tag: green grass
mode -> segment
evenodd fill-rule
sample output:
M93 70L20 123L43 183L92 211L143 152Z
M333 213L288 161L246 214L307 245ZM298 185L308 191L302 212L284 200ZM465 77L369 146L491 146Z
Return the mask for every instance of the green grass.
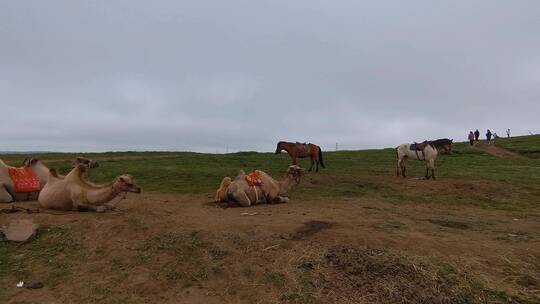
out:
M540 146L536 143L540 142L540 135L532 135L530 136L522 136L510 138L501 138L496 140L496 145L501 147L521 154L527 157L535 159L540 159Z
M60 227L43 227L38 229L36 235L31 240L26 243L20 243L4 242L0 238L0 284L5 287L0 289L0 302L7 297L2 291L13 289L8 287L12 287L16 282L26 279L39 279L47 286L53 288L66 280L70 279L71 268L79 261L84 258L81 245L75 241L71 234L67 229ZM34 265L40 265L37 269Z
M223 155L185 152L108 152L104 153L72 154L54 153L33 156L42 159L51 167L55 167L64 173L69 170L70 160L77 155L81 155L99 160L101 166L91 172L90 179L96 182L108 182L119 174L128 173L133 175L137 183L147 192L195 194L212 196L224 176L234 177L241 168L247 172L256 169L262 169L278 179L282 178L291 159L286 154L276 155L269 153L243 152ZM522 159L496 157L463 143L455 143L454 154L441 156L437 162L436 177L460 179L467 181L480 180L501 183L499 187L521 187L525 197L508 196L501 196L502 202L506 199L528 200L532 196L540 196L540 161L534 151L540 151L540 136L525 136L508 139L500 139L496 144L530 157ZM318 174L308 174L293 192L306 197L324 197L328 198L376 196L397 202L408 196L395 190L381 179L377 180L372 176L395 176L396 162L394 148L379 150L324 152L324 156L327 167ZM416 161L408 161L410 177L420 177L424 176L424 163ZM481 197L472 198L464 197L456 200L453 193L447 200L460 203L470 203L473 199L476 203L488 205ZM25 155L2 155L6 162L16 165L24 159ZM304 159L299 162L304 167L309 167L309 159ZM445 200L443 192L439 197Z

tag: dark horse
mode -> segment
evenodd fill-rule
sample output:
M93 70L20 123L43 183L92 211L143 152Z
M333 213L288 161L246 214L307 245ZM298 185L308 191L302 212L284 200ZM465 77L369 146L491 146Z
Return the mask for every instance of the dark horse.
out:
M308 171L311 171L315 162L316 165L316 172L318 172L319 166L319 162L323 169L325 166L323 160L322 151L320 147L314 144L308 143L309 144L296 142L296 143L282 141L278 142L275 154L279 154L283 150L287 151L293 161L292 164L295 165L297 164L297 158L303 158L310 157L311 161L311 165Z

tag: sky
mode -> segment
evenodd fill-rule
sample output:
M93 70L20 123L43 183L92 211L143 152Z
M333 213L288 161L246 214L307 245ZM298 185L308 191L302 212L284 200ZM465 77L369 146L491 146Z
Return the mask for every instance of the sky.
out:
M509 127L513 135L540 132L540 1L475 0L341 1L296 0L158 1L123 0L75 1L16 1L0 0L0 150L31 151L126 151L169 150L221 153L239 151L272 151L279 140L319 143L324 150L355 149L394 147L402 143L447 137L459 141L466 140L469 130L480 129L482 135L488 128L502 136Z

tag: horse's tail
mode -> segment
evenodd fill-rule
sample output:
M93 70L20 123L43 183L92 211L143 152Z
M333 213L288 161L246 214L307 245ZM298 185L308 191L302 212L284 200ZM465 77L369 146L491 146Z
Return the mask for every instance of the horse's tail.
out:
M318 147L318 151L320 164L322 167L322 168L326 168L325 167L323 159L322 151L320 147Z

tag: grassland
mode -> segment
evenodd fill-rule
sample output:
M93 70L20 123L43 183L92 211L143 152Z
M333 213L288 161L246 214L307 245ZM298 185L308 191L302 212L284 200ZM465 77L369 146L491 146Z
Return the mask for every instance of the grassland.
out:
M540 135L497 140L494 148L514 152L518 157L499 157L484 145L470 147L464 143L455 143L453 155L441 156L437 163L437 182L414 179L424 175L423 163L409 161L409 179L395 178L395 153L394 149L324 152L326 167L319 174L309 173L292 192L290 204L253 207L249 209L220 209L209 202L223 176L233 176L240 170L262 169L274 176L282 176L291 159L284 154L246 152L221 155L183 152L135 152L78 154L56 153L33 155L65 173L72 158L81 155L98 160L101 166L90 173L92 182L105 182L122 173L131 173L146 192L139 196L130 195L117 211L100 214L0 214L0 225L17 218L31 218L42 225L38 233L29 243L17 244L0 241L0 302L17 303L391 303L540 303ZM13 286L17 280L39 279L46 285L41 291L18 290ZM15 165L22 161L24 155L3 155L2 160ZM245 211L254 212L255 216L241 216ZM36 203L20 203L24 206L36 207ZM309 166L309 160L302 160L300 165Z

